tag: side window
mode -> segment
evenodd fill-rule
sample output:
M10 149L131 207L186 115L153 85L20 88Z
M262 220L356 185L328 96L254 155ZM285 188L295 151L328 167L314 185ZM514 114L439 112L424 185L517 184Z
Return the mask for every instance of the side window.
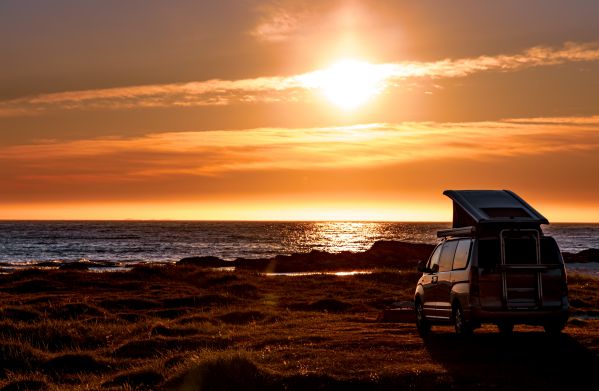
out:
M500 264L501 254L501 250L500 241L496 239L483 239L478 241L478 266L483 269L493 269Z
M439 272L451 271L454 256L458 242L457 240L451 240L453 241L448 241L444 244L440 255L439 264Z
M439 267L438 262L439 264L439 258L442 246L442 244L441 244L436 247L429 260L427 266L430 269L434 272L437 272Z
M471 245L471 239L463 239L459 241L456 249L453 264L453 269L455 270L459 269L463 269L467 266L468 262Z

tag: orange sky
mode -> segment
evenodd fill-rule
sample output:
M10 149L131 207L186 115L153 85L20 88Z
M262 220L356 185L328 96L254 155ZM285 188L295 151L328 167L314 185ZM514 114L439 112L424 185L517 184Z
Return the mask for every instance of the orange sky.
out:
M144 7L136 3L76 2L60 0L51 6L12 1L0 2L0 51L6 54L0 64L0 219L69 219L396 220L449 221L451 204L441 193L445 189L513 189L552 221L599 222L599 33L595 18L599 5L581 1L562 3L505 1L498 4L473 4L469 2L351 1L309 2L300 0L228 2L216 4L144 2Z

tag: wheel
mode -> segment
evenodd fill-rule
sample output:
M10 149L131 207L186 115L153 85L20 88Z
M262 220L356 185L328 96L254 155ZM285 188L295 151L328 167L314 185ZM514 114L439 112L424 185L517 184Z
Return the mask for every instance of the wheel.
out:
M510 335L513 333L514 325L513 323L505 322L501 322L503 323L498 323L497 325L500 333L504 335Z
M417 300L415 304L416 318L416 326L418 331L421 336L424 336L428 335L431 329L431 325L425 316L423 306L421 301Z
M458 335L464 336L471 335L473 331L473 327L466 321L462 308L459 304L455 304L453 314L455 330Z

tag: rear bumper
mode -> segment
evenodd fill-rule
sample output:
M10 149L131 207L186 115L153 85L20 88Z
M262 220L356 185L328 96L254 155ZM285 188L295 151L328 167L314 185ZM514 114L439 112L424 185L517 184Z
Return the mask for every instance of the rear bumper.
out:
M539 325L554 322L566 322L569 316L569 311L568 307L564 307L552 309L500 310L493 310L483 309L479 307L472 307L464 311L466 318L475 323L491 323L508 322L518 324L524 324Z

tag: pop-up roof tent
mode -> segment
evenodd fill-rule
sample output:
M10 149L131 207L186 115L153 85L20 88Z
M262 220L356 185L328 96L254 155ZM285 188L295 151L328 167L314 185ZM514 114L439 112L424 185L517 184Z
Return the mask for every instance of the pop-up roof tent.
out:
M462 235L470 235L477 231L484 231L508 227L540 229L540 224L548 224L548 220L516 194L508 190L447 190L442 193L453 200L453 229L440 231L437 236Z

